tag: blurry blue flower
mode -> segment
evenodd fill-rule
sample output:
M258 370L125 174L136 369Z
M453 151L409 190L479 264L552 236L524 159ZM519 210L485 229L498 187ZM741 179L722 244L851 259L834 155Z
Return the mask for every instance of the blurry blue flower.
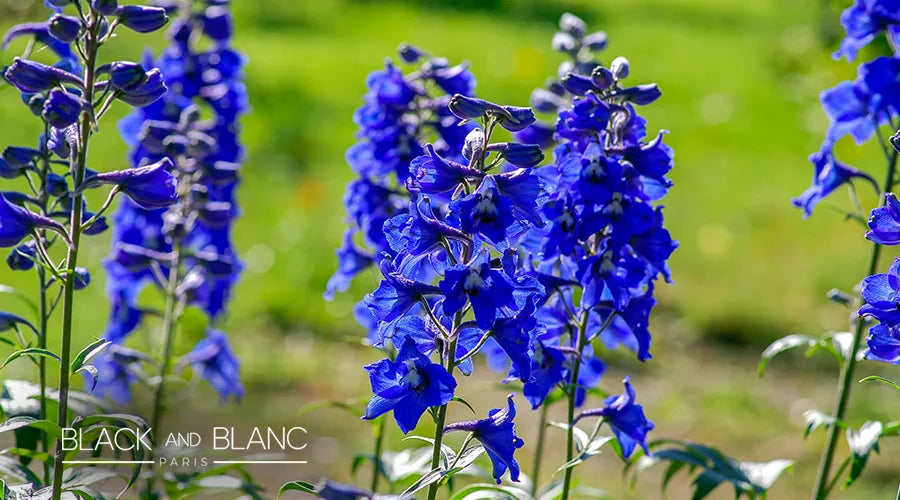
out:
M463 308L468 300L471 304L478 326L485 330L490 329L499 315L502 308L515 308L515 303L513 295L513 285L502 271L491 268L490 257L487 252L481 251L468 263L461 263L451 267L445 271L444 279L439 282L440 291L444 294L445 299L443 307L446 314L453 314Z
M627 101L639 105L647 105L652 103L661 97L662 93L656 84L644 84L626 88L618 92L618 95Z
M110 184L118 186L120 190L140 206L147 209L163 208L172 204L177 200L176 183L175 178L170 171L173 167L171 160L165 158L153 164L124 170L99 173L87 178L80 189L84 189L103 184Z
M527 127L514 133L514 136L517 141L527 144L537 144L544 148L550 147L554 141L555 127L539 121L537 121Z
M805 217L809 217L812 213L813 208L823 199L839 187L855 178L859 178L869 182L878 190L878 186L874 179L862 172L840 162L834 158L833 154L830 150L822 149L809 157L815 168L812 185L797 198L792 199L792 203L796 206L803 209Z
M147 33L155 31L163 27L168 22L168 17L164 8L147 6L131 5L126 5L117 7L116 14L120 23L133 30L140 33Z
M103 15L114 15L117 11L118 4L117 0L91 0L91 8L99 13Z
M232 17L227 7L213 5L205 9L200 17L204 34L217 41L222 41L230 39L233 33L233 28Z
M894 365L900 365L900 325L888 325L883 323L875 326L870 329L866 340L868 347L866 354L867 359L888 363Z
M448 94L472 95L476 85L476 81L474 76L468 69L466 64L460 64L452 67L434 67L431 75L437 85ZM435 66L433 62L431 66Z
M869 139L875 131L875 123L871 115L869 107L871 97L867 90L856 82L845 81L840 83L833 88L822 91L819 99L830 122L824 147L830 149L836 141L845 135L850 134L859 145Z
M115 343L110 345L90 363L98 369L96 378L88 372L83 372L86 386L91 393L99 397L107 397L119 405L127 405L131 400L130 386L138 380L136 365L142 360L146 358L143 354Z
M367 406L364 419L373 419L393 409L395 419L401 431L405 434L415 428L422 414L430 407L445 405L452 399L456 382L443 366L432 362L418 351L413 340L409 339L402 345L395 361L384 359L364 367L369 373L372 390L374 394Z
M866 234L866 238L876 243L884 245L895 245L900 244L900 203L894 193L885 193L885 205L881 207L873 209L868 222L869 230Z
M849 61L853 61L856 57L858 51L873 40L878 33L891 27L891 36L895 36L894 25L900 24L900 8L895 0L855 0L853 5L844 10L841 15L841 22L846 32L846 37L842 42L840 47L833 57L837 59L844 57Z
M36 258L36 248L33 240L17 246L8 254L6 261L9 268L15 271L28 271L34 267Z
M566 375L565 356L561 350L551 345L546 345L537 339L532 346L533 352L532 356L531 377L523 386L523 394L530 403L533 409L537 409L544 401L549 393L559 382L563 381ZM509 376L520 378L514 364Z
M343 484L328 480L325 480L316 487L316 493L319 498L323 500L369 500L373 497L371 493L363 489L350 485Z
M598 416L603 417L617 439L621 447L623 456L627 459L631 456L636 445L640 445L648 456L650 454L646 440L648 432L654 428L654 424L645 417L642 406L635 403L635 392L627 377L623 381L625 388L624 393L618 396L611 396L605 399L603 407L584 411L576 419L576 423L580 418Z
M229 346L226 335L218 330L208 330L205 338L200 341L191 352L181 358L181 363L187 365L193 365L195 369L199 370L202 377L220 394L220 398L224 403L232 394L238 401L244 396L244 389L240 381L239 370L239 362Z
M493 465L493 476L497 483L501 484L501 478L506 471L510 471L510 479L514 482L519 482L520 468L514 457L515 450L524 446L524 441L516 435L514 422L516 410L513 400L514 394L509 394L506 407L491 409L487 418L479 420L453 423L446 426L444 432L464 431L473 433L474 437L483 445Z
M859 75L867 90L871 94L870 112L878 118L879 123L884 120L884 111L896 116L900 111L900 58L894 57L880 57L859 67ZM899 10L897 16L900 17Z
M373 264L372 257L357 249L353 241L353 235L352 231L348 230L344 234L343 244L336 252L338 259L338 268L329 280L326 288L325 297L329 300L333 298L335 293L344 291L348 288L353 277L360 272Z

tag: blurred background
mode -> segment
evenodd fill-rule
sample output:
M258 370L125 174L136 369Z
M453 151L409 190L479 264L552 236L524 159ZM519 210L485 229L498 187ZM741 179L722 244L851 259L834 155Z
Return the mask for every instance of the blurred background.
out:
M855 65L830 58L843 34L837 19L850 0L634 0L629 2L564 0L354 1L235 0L236 48L249 56L246 74L253 111L242 122L248 155L239 196L243 211L234 236L246 266L225 326L240 357L247 396L241 404L218 405L214 392L203 385L177 405L168 425L306 426L312 437L308 466L250 469L271 490L290 479L314 480L325 475L350 483L352 455L371 449L370 427L342 410L323 409L301 414L302 406L322 399L353 400L369 394L362 366L379 356L358 343L362 330L352 318L351 307L378 282L376 274L362 275L350 292L326 303L320 296L336 264L333 253L344 229L343 189L352 176L343 153L354 141L353 112L365 91L365 77L405 40L454 62L468 60L478 79L477 95L497 102L526 105L530 91L554 73L562 57L548 46L560 14L570 10L610 36L604 62L622 54L631 61L632 83L658 82L663 98L645 110L649 130L666 129L676 154L675 187L665 201L667 225L681 244L671 261L675 284L659 287L660 304L652 321L654 359L640 367L630 355L612 353L603 389L618 393L622 375L632 374L638 397L657 427L653 435L704 442L742 460L794 459L797 464L770 493L772 499L804 498L810 489L824 433L802 440L804 410L830 411L837 374L835 363L824 357L805 362L799 352L774 360L763 380L755 373L760 352L773 340L790 333L818 334L846 330L850 311L825 299L832 287L851 292L862 278L869 249L861 229L824 205L850 206L845 191L839 190L807 220L789 202L809 185L812 168L805 158L820 146L827 120L818 103L818 92L855 75ZM108 249L108 237L91 238L82 264L93 270L94 283L81 293L76 322L79 347L103 332L107 307L100 263ZM612 452L582 465L583 483L606 490L612 498L658 498L661 470L645 473L631 492ZM900 473L900 443L885 440L860 481L838 498L894 498ZM0 145L32 145L41 130L14 93L6 89L0 93ZM865 383L854 388L851 424L900 416L900 399L885 386ZM91 148L89 166L97 170L124 169L126 150L109 119ZM460 389L483 414L508 390L496 383L500 376L481 368ZM0 0L0 29L46 15L38 0ZM840 143L838 157L881 178L883 162L876 147ZM166 43L161 34L139 37L123 31L106 56L133 60L147 42L157 51ZM187 352L202 335L201 316L188 316L179 338L178 352ZM545 470L562 462L563 432L550 429ZM523 407L518 425L526 442L536 434L536 416ZM34 283L2 266L0 282L28 291ZM27 377L27 364L5 368L0 378ZM884 366L863 362L857 374L891 374ZM668 497L685 498L690 483L682 476ZM24 42L0 54L0 65L9 64ZM395 431L388 440L394 449L412 446ZM0 297L2 309L20 310L12 298ZM863 51L863 60L886 48L876 44ZM520 462L529 470L531 447L526 447ZM713 498L731 498L731 490L723 485ZM874 194L861 190L867 208L876 202ZM122 104L111 118L118 119L128 111ZM365 466L355 480L367 484Z

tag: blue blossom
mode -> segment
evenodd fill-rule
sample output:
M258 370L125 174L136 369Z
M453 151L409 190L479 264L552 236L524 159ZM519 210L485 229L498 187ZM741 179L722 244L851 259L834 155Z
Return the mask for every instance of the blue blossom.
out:
M220 399L225 403L232 395L237 400L243 399L244 389L240 381L239 368L239 362L228 343L227 337L222 331L213 329L206 332L206 337L196 344L193 350L181 358L181 364L191 365L200 372L201 376L219 393Z
M117 7L116 14L119 22L123 25L139 33L147 33L155 31L163 27L168 21L168 17L164 8L149 6L127 5Z
M373 419L393 409L395 419L399 427L404 434L415 428L422 414L430 407L445 405L452 399L456 386L456 382L443 366L432 362L424 355L419 352L413 340L409 339L401 347L395 361L385 359L365 366L365 370L369 373L373 396L367 406L364 419Z
M882 323L870 328L866 341L868 346L866 354L866 358L871 360L889 363L893 365L900 365L900 325L894 324L890 325Z
M437 327L430 321L417 316L407 316L398 321L395 329L391 338L391 342L397 349L401 348L408 339L412 340L421 354L430 355L436 350L436 340L441 334ZM477 344L483 334L481 330L471 326L460 328L457 336L456 353L456 358L459 359L467 355ZM471 356L457 366L464 375L470 375L475 368Z
M888 30L890 38L898 39L897 26L900 22L900 7L895 0L855 0L853 5L844 10L841 15L841 23L846 32L846 37L842 42L840 48L834 55L835 60L844 57L849 61L854 61L859 50L870 43L878 33Z
M895 245L900 244L900 203L894 193L885 193L885 205L873 210L868 221L869 230L866 234L866 238L876 243L884 245Z
M170 159L165 158L153 164L124 170L99 173L86 179L82 189L100 184L110 184L118 186L120 190L139 206L150 210L169 206L176 202L177 198L176 187L176 180L170 171L174 167Z
M66 234L65 228L57 222L44 216L37 214L10 202L4 194L0 194L0 247L13 247L17 245L37 228L47 228L58 232L62 235Z
M517 411L513 402L514 394L509 394L506 407L491 409L487 418L475 421L459 422L450 424L445 427L445 432L463 431L470 432L484 447L493 465L493 476L497 483L501 484L501 477L509 470L511 481L519 482L520 467L514 457L515 450L524 446L524 441L516 435L514 420Z
M26 59L15 57L12 65L8 67L4 75L8 81L21 91L25 93L37 93L45 91L59 85L69 84L78 87L83 83L79 77L65 70Z
M810 216L814 207L823 199L840 186L857 178L861 179L870 183L878 190L876 181L868 175L835 159L831 151L823 149L809 157L815 168L812 185L798 197L791 200L794 205L803 209L806 218Z
M884 323L891 324L900 323L900 258L895 259L887 273L876 274L866 277L861 284L861 294L865 303L859 310L860 316L869 315Z
M445 313L452 314L463 308L467 302L471 303L472 309L479 327L486 330L492 327L502 308L516 308L513 293L514 288L507 275L500 270L491 268L488 254L480 251L470 262L458 264L447 269L444 278L439 284L440 290L446 298L443 307Z
M636 403L635 391L628 378L624 379L625 390L621 395L608 397L604 401L604 406L599 408L587 410L581 413L576 420L586 417L601 416L610 427L621 447L622 454L626 459L630 457L636 445L640 445L646 454L650 455L646 440L648 432L654 428L654 424L645 417L642 406Z
M440 294L440 289L436 286L412 280L399 274L393 264L385 259L380 265L383 279L376 290L366 297L366 304L376 319L380 322L391 322L397 319L407 312L412 306L420 302L428 295Z
M561 350L551 345L544 345L540 340L536 340L532 346L533 353L531 357L532 362L529 379L523 384L523 395L531 404L533 409L537 409L542 404L551 390L559 383L563 381L566 375L565 356ZM520 378L514 364L509 376Z

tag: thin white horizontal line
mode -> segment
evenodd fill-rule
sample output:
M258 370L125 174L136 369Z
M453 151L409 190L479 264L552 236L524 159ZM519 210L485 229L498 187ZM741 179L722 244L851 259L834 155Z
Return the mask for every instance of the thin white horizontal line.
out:
M305 464L308 462L304 460L294 461L263 460L240 460L234 461L218 460L214 460L213 463L216 464Z
M153 464L153 461L127 461L105 460L74 460L72 461L63 461L64 464Z

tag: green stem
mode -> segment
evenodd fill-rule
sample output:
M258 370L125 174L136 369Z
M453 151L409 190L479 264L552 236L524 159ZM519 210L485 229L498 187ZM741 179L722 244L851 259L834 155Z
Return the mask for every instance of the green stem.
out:
M581 362L581 356L584 346L587 326L589 315L589 311L584 311L579 325L575 348L577 352L577 356L574 361L569 386L567 420L568 425L567 432L566 463L570 462L573 458L574 454L574 441L573 422L575 418L575 402L577 391L577 384ZM572 473L574 468L570 467L565 470L562 495L561 496L562 500L567 500L570 494Z
M154 438L154 445L158 444L159 438L161 436L160 427L165 405L165 382L170 369L174 346L175 330L179 319L176 311L178 307L178 299L177 288L180 277L181 263L181 239L175 238L172 244L173 252L174 253L166 284L166 303L164 312L163 331L163 352L154 399L151 427ZM152 497L156 475L152 471L147 481L147 493Z
M386 428L385 419L383 416L379 418L379 423L375 430L375 444L373 458L373 471L370 488L373 494L377 492L377 490L382 469L381 457L385 432Z
M856 354L862 344L863 334L865 330L865 323L861 317L856 324L847 358L842 367L833 415L838 421L845 420L846 411L854 378L854 371L856 364ZM824 500L829 493L828 486L831 467L840 433L839 426L833 425L829 427L825 446L820 461L812 497L813 500ZM898 155L894 152L890 153L885 152L888 156L888 167L884 187L884 192L890 192L893 187ZM877 269L881 252L881 245L874 243L872 249L866 276L874 275ZM883 143L880 134L876 133L879 139Z
M63 322L61 332L61 344L59 382L59 398L57 424L60 429L68 426L68 402L73 312L73 301L76 277L74 270L77 264L79 243L81 235L83 193L77 193L73 196L71 218L68 238L72 244L68 247L65 266L66 272L63 295ZM91 114L83 112L79 117L80 123L77 154L73 153L71 167L74 185L78 186L83 182L86 168L88 143L91 134L92 122ZM97 55L97 34L100 23L93 19L87 34L84 81L84 101L92 102L95 80L95 71ZM62 494L64 466L63 462L65 454L62 445L62 440L58 438L53 473L52 500L60 500Z
M532 479L531 496L536 497L538 487L545 436L548 404L543 404L541 407L539 417L539 424L536 447L532 470Z
M440 464L441 450L443 434L445 424L448 404L440 407L438 411L438 419L436 425L434 439L434 446L431 464L431 470L437 469ZM456 347L457 340L455 338L449 342L448 349L447 371L451 376L454 368ZM427 500L435 500L439 486L439 482L434 482L429 486ZM454 332L459 323L457 314L457 320L454 321L453 330Z
M47 331L48 315L46 281L46 276L44 270L41 266L36 266L37 270L39 286L39 346L43 349L47 349ZM40 420L44 420L47 418L46 397L46 359L42 355L39 359L40 410ZM46 433L42 433L42 451L50 453L49 437ZM43 480L46 484L50 479L50 465L44 460L43 468L44 472L43 476Z

